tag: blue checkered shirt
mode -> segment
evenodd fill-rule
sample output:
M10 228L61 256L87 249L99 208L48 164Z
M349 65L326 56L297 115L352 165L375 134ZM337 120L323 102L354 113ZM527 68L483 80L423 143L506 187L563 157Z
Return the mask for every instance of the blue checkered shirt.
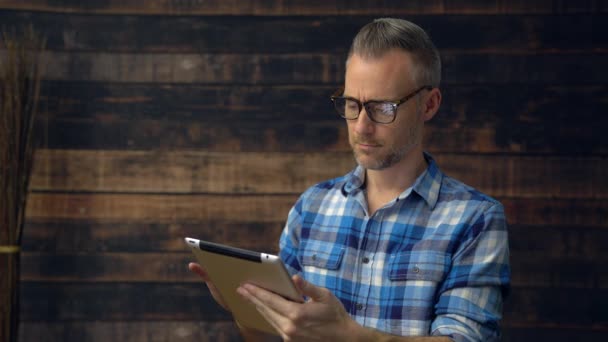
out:
M347 311L359 324L395 335L408 336L433 335L446 335L457 341L493 341L499 338L498 322L501 317L503 298L509 290L510 274L507 228L503 208L499 202L460 182L443 174L430 155L424 154L429 166L417 179L413 185L372 215L368 215L364 184L365 170L359 167L344 176L318 184L305 191L291 210L280 240L280 255L291 274L299 274L315 285L327 288L341 301Z

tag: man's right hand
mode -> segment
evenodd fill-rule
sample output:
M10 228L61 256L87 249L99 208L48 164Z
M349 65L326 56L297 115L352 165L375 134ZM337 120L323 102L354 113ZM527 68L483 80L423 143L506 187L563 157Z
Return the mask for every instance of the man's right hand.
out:
M222 297L217 288L211 281L206 270L198 263L192 262L188 264L188 268L193 272L200 276L200 277L206 284L212 296L217 303L223 308L230 313L230 310L225 302Z

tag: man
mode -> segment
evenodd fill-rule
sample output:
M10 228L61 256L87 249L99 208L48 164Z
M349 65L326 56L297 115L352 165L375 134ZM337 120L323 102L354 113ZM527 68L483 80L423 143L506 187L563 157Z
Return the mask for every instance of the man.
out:
M498 339L503 299L509 288L508 240L503 207L499 202L443 174L430 156L422 150L423 125L437 113L441 102L439 53L425 32L413 23L395 19L378 19L362 28L353 41L346 64L345 88L332 98L338 113L346 119L350 143L359 166L347 175L313 186L302 195L292 209L280 240L280 254L298 287L309 300L302 304L291 302L261 288L246 283L238 289L239 294L254 304L285 340L362 341L489 341ZM221 305L221 300L202 267L191 263L190 268L204 279ZM241 328L247 339L264 338Z

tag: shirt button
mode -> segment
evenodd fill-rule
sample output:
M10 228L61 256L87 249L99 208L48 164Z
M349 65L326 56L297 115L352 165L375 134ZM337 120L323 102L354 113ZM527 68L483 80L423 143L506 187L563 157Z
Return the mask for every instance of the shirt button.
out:
M312 260L315 261L317 257L316 254L313 254L312 256Z
M413 268L413 272L415 273L419 273L420 270L419 270L418 266L416 266Z
M369 263L370 259L368 257L364 257L362 260L363 263L365 264Z
M358 310L362 310L363 309L363 305L360 303L359 302L356 306L357 311Z

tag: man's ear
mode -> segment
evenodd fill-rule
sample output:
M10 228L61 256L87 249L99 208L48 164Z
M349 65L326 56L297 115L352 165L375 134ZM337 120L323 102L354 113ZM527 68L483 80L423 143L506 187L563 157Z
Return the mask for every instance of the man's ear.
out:
M424 96L422 106L422 110L423 118L424 122L431 120L437 112L439 108L441 103L442 97L441 91L437 88L433 88Z

